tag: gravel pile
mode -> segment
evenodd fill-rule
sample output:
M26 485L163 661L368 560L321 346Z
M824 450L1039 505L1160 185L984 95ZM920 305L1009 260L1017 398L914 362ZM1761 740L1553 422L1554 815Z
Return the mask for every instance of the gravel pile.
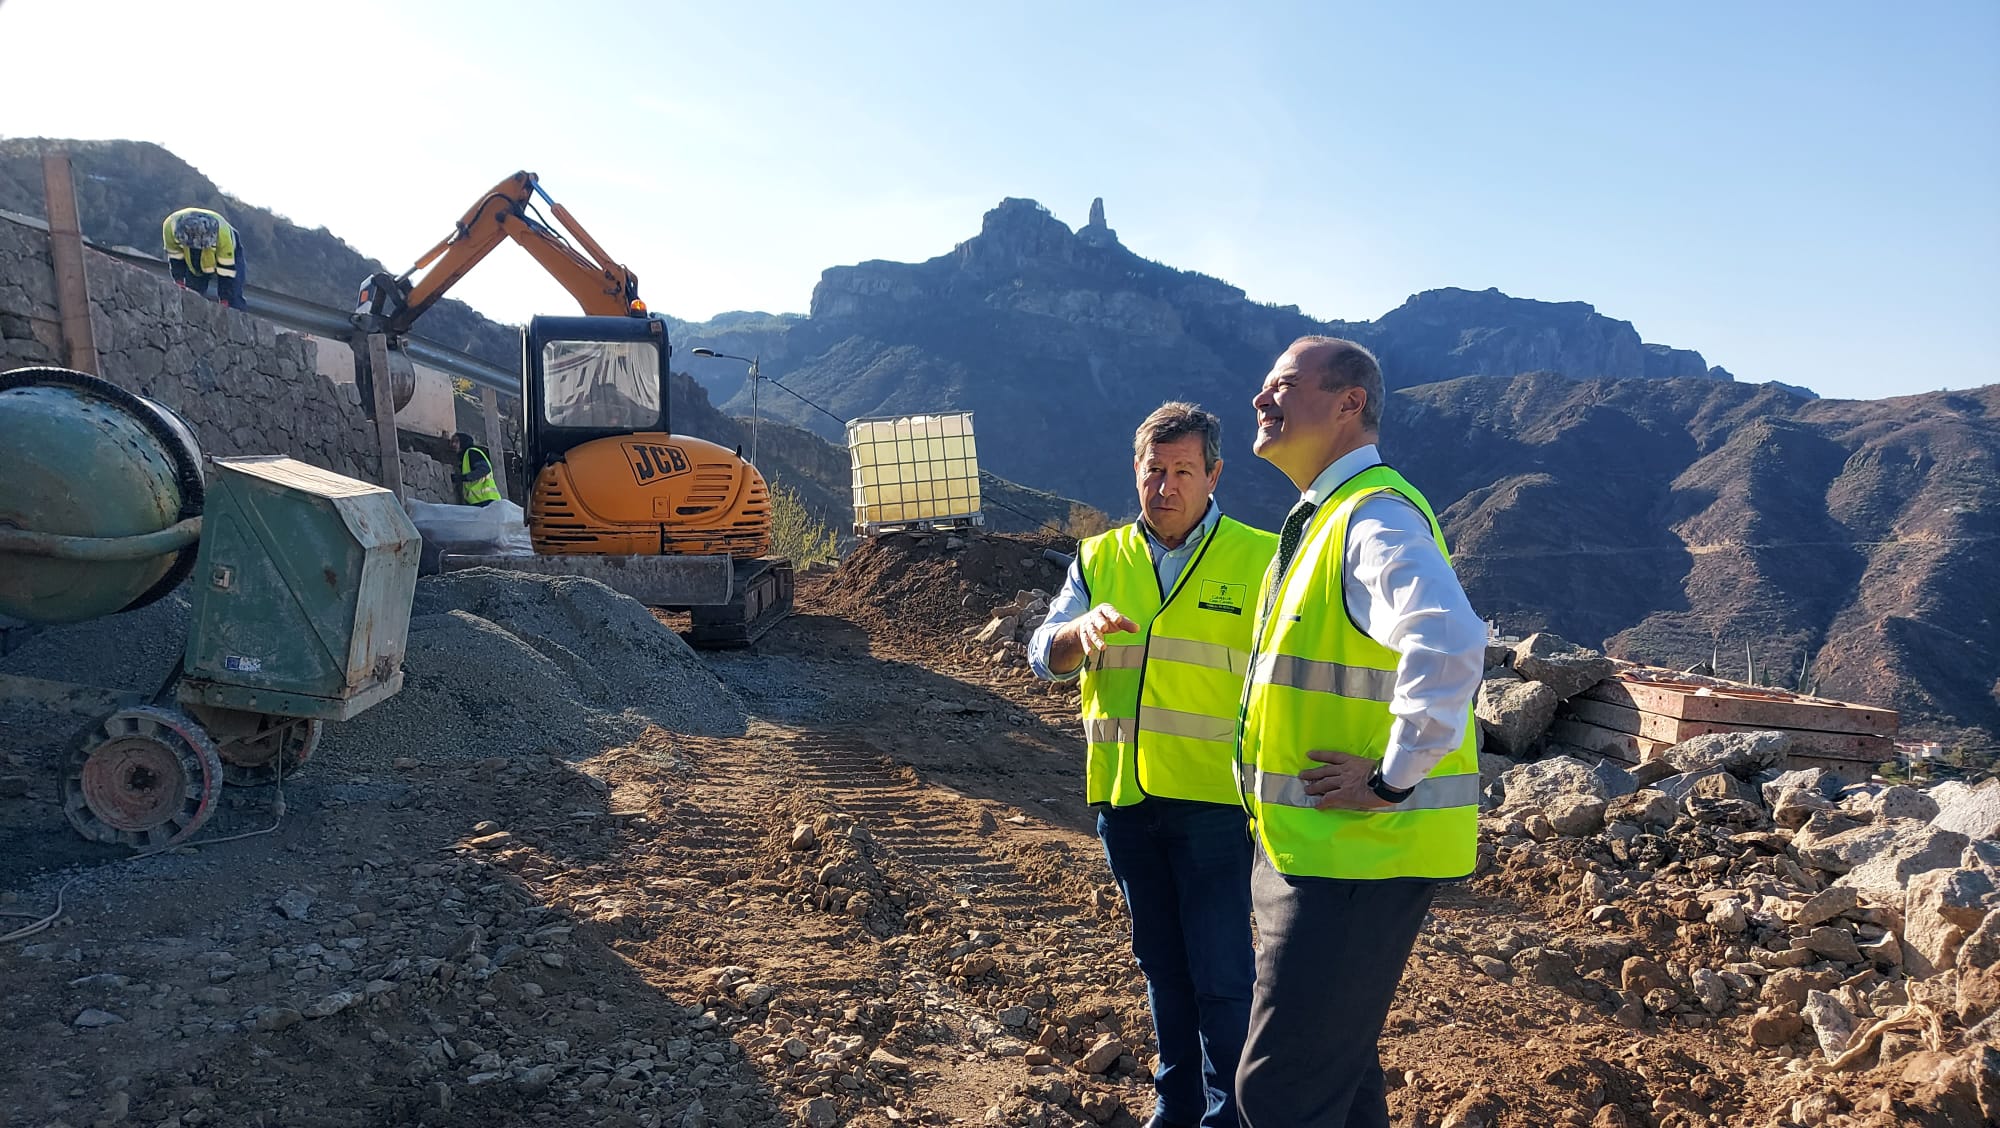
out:
M41 627L14 643L6 654L0 654L0 673L79 683L110 689L154 690L182 658L191 610L182 588L141 609L84 622Z
M323 748L345 762L387 762L397 758L472 758L542 752L577 758L633 739L650 724L689 734L734 735L745 730L745 708L678 636L654 619L647 608L595 581L476 569L420 579L413 604L401 693L352 720L328 727Z

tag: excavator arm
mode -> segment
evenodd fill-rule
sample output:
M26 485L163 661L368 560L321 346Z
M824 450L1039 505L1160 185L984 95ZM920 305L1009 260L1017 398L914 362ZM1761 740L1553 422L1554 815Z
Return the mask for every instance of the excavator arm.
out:
M645 306L638 300L636 274L614 261L564 207L540 188L536 174L522 171L501 182L478 200L457 223L454 232L424 254L402 275L375 273L363 284L353 321L361 331L386 333L394 340L406 335L414 322L505 239L513 239L574 297L586 315L643 315ZM547 205L556 222L546 222L533 208L537 197Z

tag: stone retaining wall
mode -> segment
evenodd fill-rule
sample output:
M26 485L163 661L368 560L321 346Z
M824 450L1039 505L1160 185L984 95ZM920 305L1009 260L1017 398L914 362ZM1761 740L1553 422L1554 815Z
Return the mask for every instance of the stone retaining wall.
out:
M360 480L380 481L374 426L361 409L355 386L335 384L317 371L311 340L182 290L169 281L87 248L85 258L101 372L106 379L168 406L187 420L210 457L280 453ZM64 364L55 279L45 232L0 219L0 372L23 366ZM453 493L447 468L429 456L406 450L401 452L403 481L410 496L433 501L449 500Z

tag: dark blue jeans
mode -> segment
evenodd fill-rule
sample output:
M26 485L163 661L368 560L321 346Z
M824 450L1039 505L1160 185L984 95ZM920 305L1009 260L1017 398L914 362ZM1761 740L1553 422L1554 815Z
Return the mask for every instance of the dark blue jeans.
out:
M1132 950L1146 981L1158 1048L1155 1117L1164 1122L1189 1128L1235 1128L1238 1122L1234 1079L1248 1027L1256 971L1250 936L1250 877L1252 850L1244 812L1236 806L1151 798L1129 808L1100 807L1098 829L1110 868L1132 916Z

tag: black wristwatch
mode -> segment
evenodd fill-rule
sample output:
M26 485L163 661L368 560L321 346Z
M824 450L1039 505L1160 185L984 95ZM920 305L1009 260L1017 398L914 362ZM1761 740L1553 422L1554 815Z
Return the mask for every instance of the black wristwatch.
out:
M1388 786L1382 775L1379 765L1372 770L1367 782L1368 789L1382 800L1389 803L1399 803L1408 798L1414 793L1415 787L1399 789Z

